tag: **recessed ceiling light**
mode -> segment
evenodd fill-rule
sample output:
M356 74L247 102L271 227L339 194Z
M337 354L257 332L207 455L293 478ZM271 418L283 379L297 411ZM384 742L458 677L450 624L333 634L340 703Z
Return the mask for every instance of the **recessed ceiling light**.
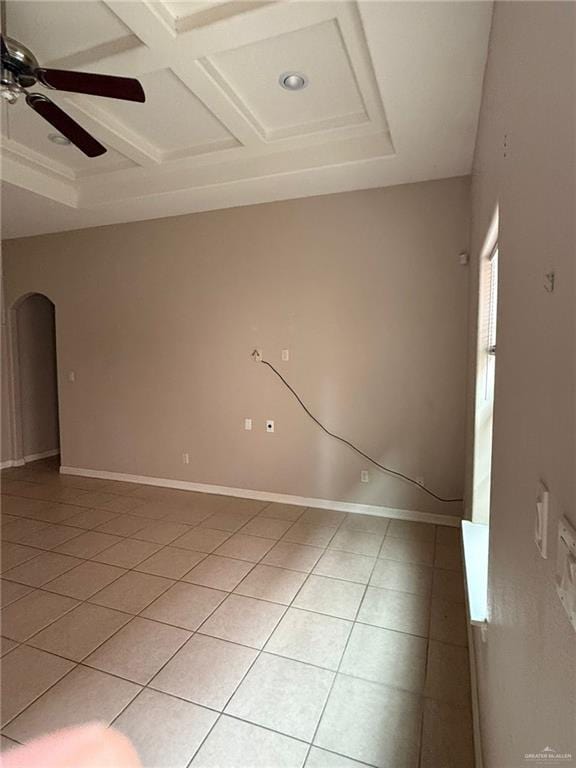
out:
M48 135L48 138L52 143L63 146L66 146L71 144L70 140L64 136L60 134L53 133Z
M279 84L285 89L291 91L296 91L304 89L308 85L308 81L305 75L297 72L288 72L281 75L279 79Z

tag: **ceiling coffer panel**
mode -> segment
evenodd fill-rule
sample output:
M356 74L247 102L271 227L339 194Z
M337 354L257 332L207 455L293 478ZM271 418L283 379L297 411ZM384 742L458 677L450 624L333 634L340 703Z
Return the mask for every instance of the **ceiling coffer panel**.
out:
M264 139L272 140L361 124L369 120L362 97L337 20L337 18L211 56L203 60L204 67L245 113ZM305 73L308 83L306 88L292 92L279 87L279 77L292 71Z
M212 112L168 68L140 76L140 81L145 91L147 99L145 104L133 104L126 102L111 102L106 105L107 111L114 117L125 123L133 130L159 149L166 160L176 155L193 154L219 150L237 146L238 142Z
M6 7L7 35L22 42L33 51L40 63L45 66L53 62L89 49L116 42L121 46L124 38L132 39L133 34L103 2L91 0L80 4L58 0L46 0L42 2L29 2L29 0L8 0Z

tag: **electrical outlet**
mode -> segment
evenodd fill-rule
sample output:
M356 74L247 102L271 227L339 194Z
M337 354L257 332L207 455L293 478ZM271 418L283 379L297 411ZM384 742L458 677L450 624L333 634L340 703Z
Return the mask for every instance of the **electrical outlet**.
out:
M68 376L68 380L70 383L74 383L75 381L75 372L73 371L69 371Z
M290 357L290 353L289 349L283 349L281 353L281 358L283 362L289 361Z
M189 457L189 453L184 453L183 452L182 457L183 464L188 465L190 462Z
M252 429L252 419L250 418L245 418L244 423L244 429L247 431L251 431Z
M369 481L369 472L366 470L362 470L360 474L360 478L362 483L368 483Z
M273 420L267 420L266 423L266 432L271 433L275 432L275 424Z

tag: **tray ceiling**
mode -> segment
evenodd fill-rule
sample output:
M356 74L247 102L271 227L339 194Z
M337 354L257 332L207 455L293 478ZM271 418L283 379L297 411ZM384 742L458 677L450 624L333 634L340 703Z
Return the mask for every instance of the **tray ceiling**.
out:
M49 142L50 127L22 103L2 108L3 236L8 237L281 199L458 175L470 172L491 12L488 2L451 3L322 1L224 2L93 0L7 2L8 33L32 49L43 65L139 77L148 96L145 105L51 91L49 95L110 150L100 158L90 160L73 146L63 147ZM294 93L280 88L279 76L289 70L305 73L309 86ZM29 200L25 217L21 210L23 197Z

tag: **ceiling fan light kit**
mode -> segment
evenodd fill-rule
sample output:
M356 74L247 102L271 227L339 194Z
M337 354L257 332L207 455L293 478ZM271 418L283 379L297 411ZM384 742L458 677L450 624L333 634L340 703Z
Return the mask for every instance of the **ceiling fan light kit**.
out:
M60 138L68 141L53 141L60 144L71 143L89 157L98 157L107 151L105 147L78 123L43 93L31 92L27 90L38 84L50 89L118 99L142 103L145 102L145 92L137 79L90 73L40 67L33 53L21 43L2 34L0 38L1 44L1 60L0 95L9 104L15 104L20 95L24 94L27 105L56 129Z

